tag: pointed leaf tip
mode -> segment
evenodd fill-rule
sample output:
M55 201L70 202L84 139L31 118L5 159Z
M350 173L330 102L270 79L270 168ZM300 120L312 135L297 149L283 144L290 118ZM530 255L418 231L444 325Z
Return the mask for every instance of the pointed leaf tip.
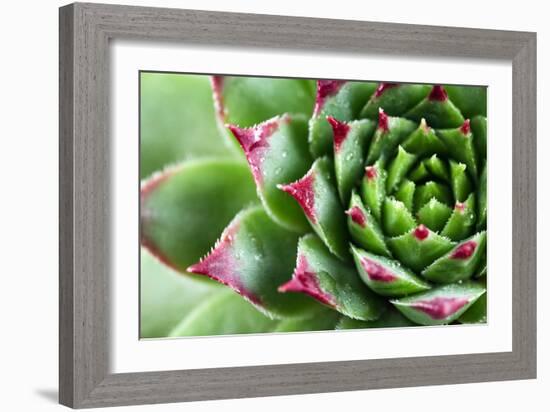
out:
M220 234L237 212L257 199L253 180L247 167L242 162L230 160L212 159L204 160L188 161L155 174L149 179L142 183L140 194L140 243L166 265L181 273L185 273L186 268L208 252ZM238 193L228 188L239 187Z
M291 280L279 287L279 292L298 292L309 296L342 314L355 319L370 320L378 318L382 311L383 307L381 300L368 289L360 280L354 267L348 263L343 262L332 253L318 236L310 234L301 238L298 245L298 256L295 269Z
M346 82L341 80L317 80L317 92L314 110L313 114L318 116L323 107L326 100L330 97L337 93L340 89Z
M350 126L346 123L342 122L331 116L327 116L327 120L331 126L333 131L334 145L334 149L336 153L339 151L350 130Z
M378 173L375 165L372 166L367 166L365 169L365 175L369 181L377 177Z
M345 214L349 216L354 223L355 223L361 227L365 227L366 225L367 220L365 215L361 209L361 208L357 206L354 206L349 209L345 211Z
M233 134L241 146L244 152L257 185L261 186L263 182L263 177L261 169L263 159L266 151L269 145L268 138L276 132L279 126L279 118L275 118L250 128L241 128L235 125L230 124L226 125Z
M278 292L293 292L304 293L310 296L324 304L331 306L336 306L332 296L321 289L316 275L310 267L306 256L300 254L292 279L278 288Z
M422 271L422 275L428 280L439 283L453 283L470 278L474 273L479 263L485 255L486 251L486 232L480 232L475 235L467 239L456 245L445 254L436 260Z
M460 128L460 132L461 131L463 135L467 136L471 131L470 119L466 119Z
M314 208L315 204L314 182L315 180L314 169L312 168L304 177L292 183L286 184L282 184L276 185L279 189L292 196L299 204L308 218L314 223L316 222L316 217Z
M300 294L280 294L277 287L288 280L288 275L295 266L298 235L287 230L273 222L262 207L253 207L239 212L224 231L213 249L199 262L188 268L190 272L204 275L231 288L257 307L262 312L271 318L296 317L302 316L317 305L310 298Z
M428 96L428 99L432 101L446 101L448 98L447 92L445 90L443 86L439 85L434 85Z
M421 241L425 239L429 236L430 233L427 227L423 224L420 224L414 231L414 235L417 239Z
M196 263L187 268L187 272L206 276L225 285L230 287L254 304L261 304L261 300L256 296L245 288L240 278L238 271L238 264L233 254L232 250L235 236L239 228L239 224L238 220L234 220L224 231L219 240L209 254Z
M227 126L235 136L241 146L247 155L256 149L267 146L267 139L276 132L281 121L289 121L290 119L288 115L283 115L268 120L264 122L249 128L241 128L232 124L228 124Z
M426 133L428 133L430 130L431 129L427 123L426 119L423 116L420 121L420 128Z
M389 118L382 108L379 108L378 124L378 128L385 132L389 131Z

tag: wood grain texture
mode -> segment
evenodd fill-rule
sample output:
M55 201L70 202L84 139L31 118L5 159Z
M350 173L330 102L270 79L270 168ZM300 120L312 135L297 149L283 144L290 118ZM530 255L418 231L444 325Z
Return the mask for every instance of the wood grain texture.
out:
M533 378L536 372L536 35L532 33L275 16L76 3L60 9L60 347L60 403L76 408L263 396ZM109 43L110 39L132 39L152 41L173 41L205 45L244 46L254 48L326 51L333 53L371 53L421 55L437 57L491 58L511 61L513 66L513 213L513 351L502 353L317 363L123 374L109 374L109 340L108 305L110 273L109 216L109 78Z

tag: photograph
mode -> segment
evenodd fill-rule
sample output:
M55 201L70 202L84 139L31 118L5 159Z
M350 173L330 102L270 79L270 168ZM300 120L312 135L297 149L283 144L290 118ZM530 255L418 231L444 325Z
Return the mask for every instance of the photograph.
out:
M488 323L487 310L487 96L490 91L486 85L411 83L390 79L318 79L289 78L141 70L138 75L139 99L139 228L140 245L139 296L139 338L145 339L230 335L327 331L400 327L458 327Z

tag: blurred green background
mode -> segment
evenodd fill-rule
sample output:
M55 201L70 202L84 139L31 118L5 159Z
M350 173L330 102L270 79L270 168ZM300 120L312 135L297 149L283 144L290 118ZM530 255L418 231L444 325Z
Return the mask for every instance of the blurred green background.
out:
M142 72L140 76L140 179L145 179L168 166L187 160L212 157L221 158L230 158L234 156L225 144L216 123L209 76L164 73ZM140 278L140 309L141 315L140 336L146 338L168 336L175 327L197 307L199 303L224 291L216 282L180 274L161 264L145 249L141 247ZM193 325L187 325L188 332L192 332Z
M140 178L144 179L156 171L161 170L167 165L173 164L182 160L213 156L218 157L227 157L232 156L231 152L224 143L216 123L212 95L208 76L142 72L140 88Z

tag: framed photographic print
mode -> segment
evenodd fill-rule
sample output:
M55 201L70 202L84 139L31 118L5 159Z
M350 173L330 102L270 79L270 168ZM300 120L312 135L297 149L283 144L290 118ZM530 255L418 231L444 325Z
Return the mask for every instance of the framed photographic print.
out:
M60 8L60 402L77 408L534 378L536 374L536 161L536 35L532 33L76 3Z

